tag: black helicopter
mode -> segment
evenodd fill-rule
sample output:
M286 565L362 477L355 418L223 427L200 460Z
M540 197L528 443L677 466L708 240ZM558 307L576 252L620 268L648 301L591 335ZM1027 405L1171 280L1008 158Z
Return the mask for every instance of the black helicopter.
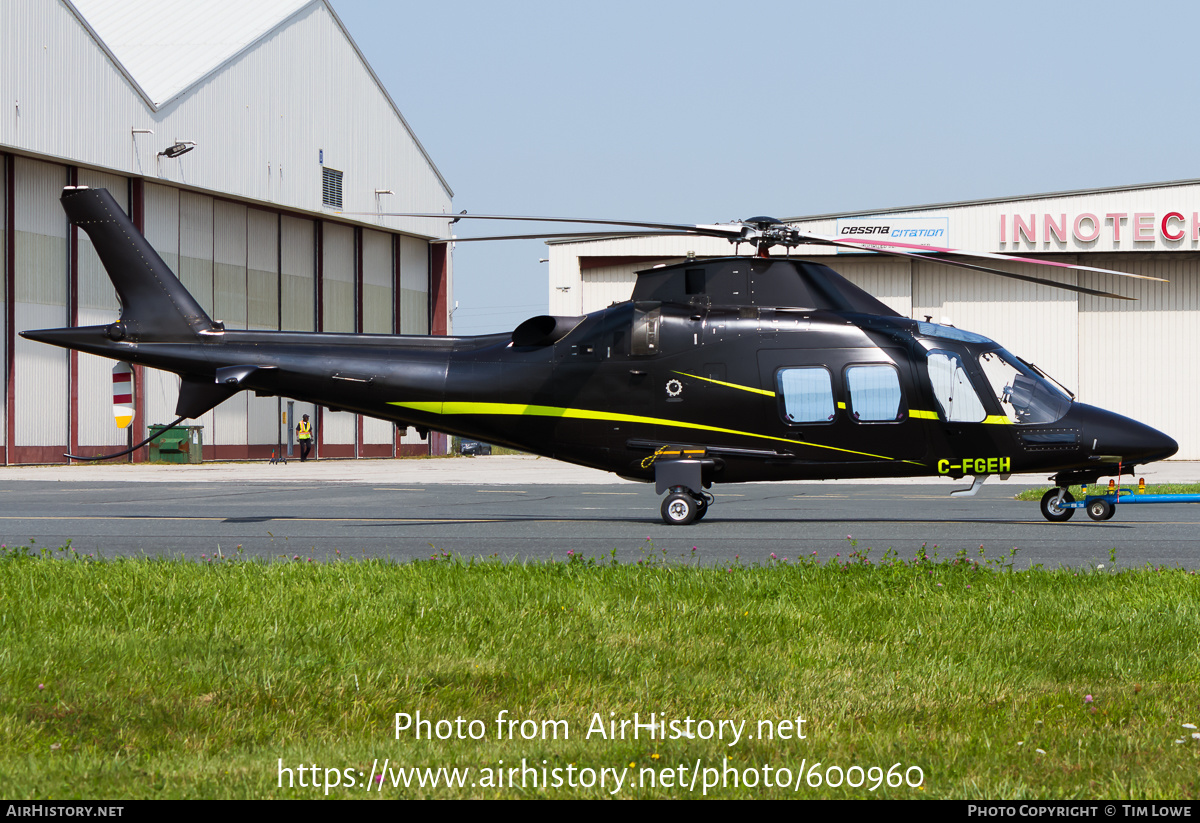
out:
M183 419L197 417L240 391L285 396L388 420L423 431L435 429L656 483L666 524L689 524L704 517L713 501L711 484L766 480L940 476L974 478L971 493L990 475L1051 473L1056 486L1042 501L1042 514L1054 522L1073 516L1067 486L1122 472L1176 453L1175 440L1136 421L1078 402L1037 368L979 334L901 316L823 264L769 255L769 248L810 243L841 245L942 262L1116 299L1122 296L929 255L953 251L862 239L849 241L804 234L768 217L708 226L613 221L570 221L629 226L659 234L707 234L757 246L757 255L691 261L640 272L631 300L579 317L534 316L509 334L451 337L228 330L207 316L106 190L68 187L61 198L69 219L87 232L121 299L121 319L107 325L20 332L26 338L175 373L182 379L176 413ZM412 215L456 221L467 215ZM1005 255L969 253L972 257L1020 259Z

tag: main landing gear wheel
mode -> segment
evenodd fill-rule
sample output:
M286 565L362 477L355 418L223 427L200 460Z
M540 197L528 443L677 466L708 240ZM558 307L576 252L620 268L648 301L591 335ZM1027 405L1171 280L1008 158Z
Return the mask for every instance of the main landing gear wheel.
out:
M699 504L696 499L687 493L673 492L664 499L661 508L661 514L664 522L669 525L688 525L701 517Z
M1073 516L1075 509L1061 507L1060 503L1070 503L1075 501L1070 493L1057 488L1049 490L1042 498L1040 505L1042 514L1050 522L1064 522ZM1057 498L1061 492L1062 496L1061 501Z
M1115 508L1109 501L1102 499L1094 499L1087 506L1087 512L1089 517L1096 521L1104 521L1109 519L1115 514Z

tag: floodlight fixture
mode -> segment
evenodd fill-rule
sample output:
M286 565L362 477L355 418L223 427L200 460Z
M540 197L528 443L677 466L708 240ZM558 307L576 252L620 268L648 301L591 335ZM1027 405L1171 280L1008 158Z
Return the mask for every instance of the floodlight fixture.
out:
M176 158L192 150L196 147L196 143L192 141L184 141L176 140L176 142L171 146L158 153L158 156L165 156L169 158Z

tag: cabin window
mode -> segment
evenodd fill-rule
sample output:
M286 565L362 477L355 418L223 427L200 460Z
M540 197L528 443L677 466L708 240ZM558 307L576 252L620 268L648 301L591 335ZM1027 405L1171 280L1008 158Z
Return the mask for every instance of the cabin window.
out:
M894 421L901 419L901 392L898 374L892 365L863 365L849 367L846 371L847 390L849 395L851 416L856 420L867 422Z
M782 368L777 375L779 393L783 399L785 419L791 423L811 423L832 421L835 416L835 407L830 372L823 367Z
M969 379L960 356L956 353L944 350L930 350L927 359L927 368L934 392L940 407L943 419L950 422L982 422L986 416L984 408Z

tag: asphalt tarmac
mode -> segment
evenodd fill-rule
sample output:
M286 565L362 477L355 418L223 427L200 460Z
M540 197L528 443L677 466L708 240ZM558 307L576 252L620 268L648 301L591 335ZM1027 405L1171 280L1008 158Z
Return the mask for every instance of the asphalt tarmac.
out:
M1014 558L1014 566L1111 566L1114 551L1118 567L1154 565L1200 568L1200 505L1121 505L1110 522L1093 522L1080 510L1070 522L1054 524L1042 519L1037 504L1013 501L1013 495L1039 478L1014 478L1006 483L985 484L977 497L951 498L948 492L967 483L927 482L747 484L715 487L716 502L703 522L685 527L663 525L653 485L623 482L610 475L525 457L388 461L334 461L269 467L264 464L206 464L199 466L91 466L0 469L0 543L56 548L69 541L78 552L103 556L165 556L204 560L215 555L294 559L381 558L404 561L448 552L459 556L566 560L567 553L632 562L649 556L699 564L766 563L772 558L831 557L869 549L875 560L889 549L909 558L922 547L946 557L964 549L973 557ZM1199 472L1194 464L1161 464L1156 480L1184 480Z

